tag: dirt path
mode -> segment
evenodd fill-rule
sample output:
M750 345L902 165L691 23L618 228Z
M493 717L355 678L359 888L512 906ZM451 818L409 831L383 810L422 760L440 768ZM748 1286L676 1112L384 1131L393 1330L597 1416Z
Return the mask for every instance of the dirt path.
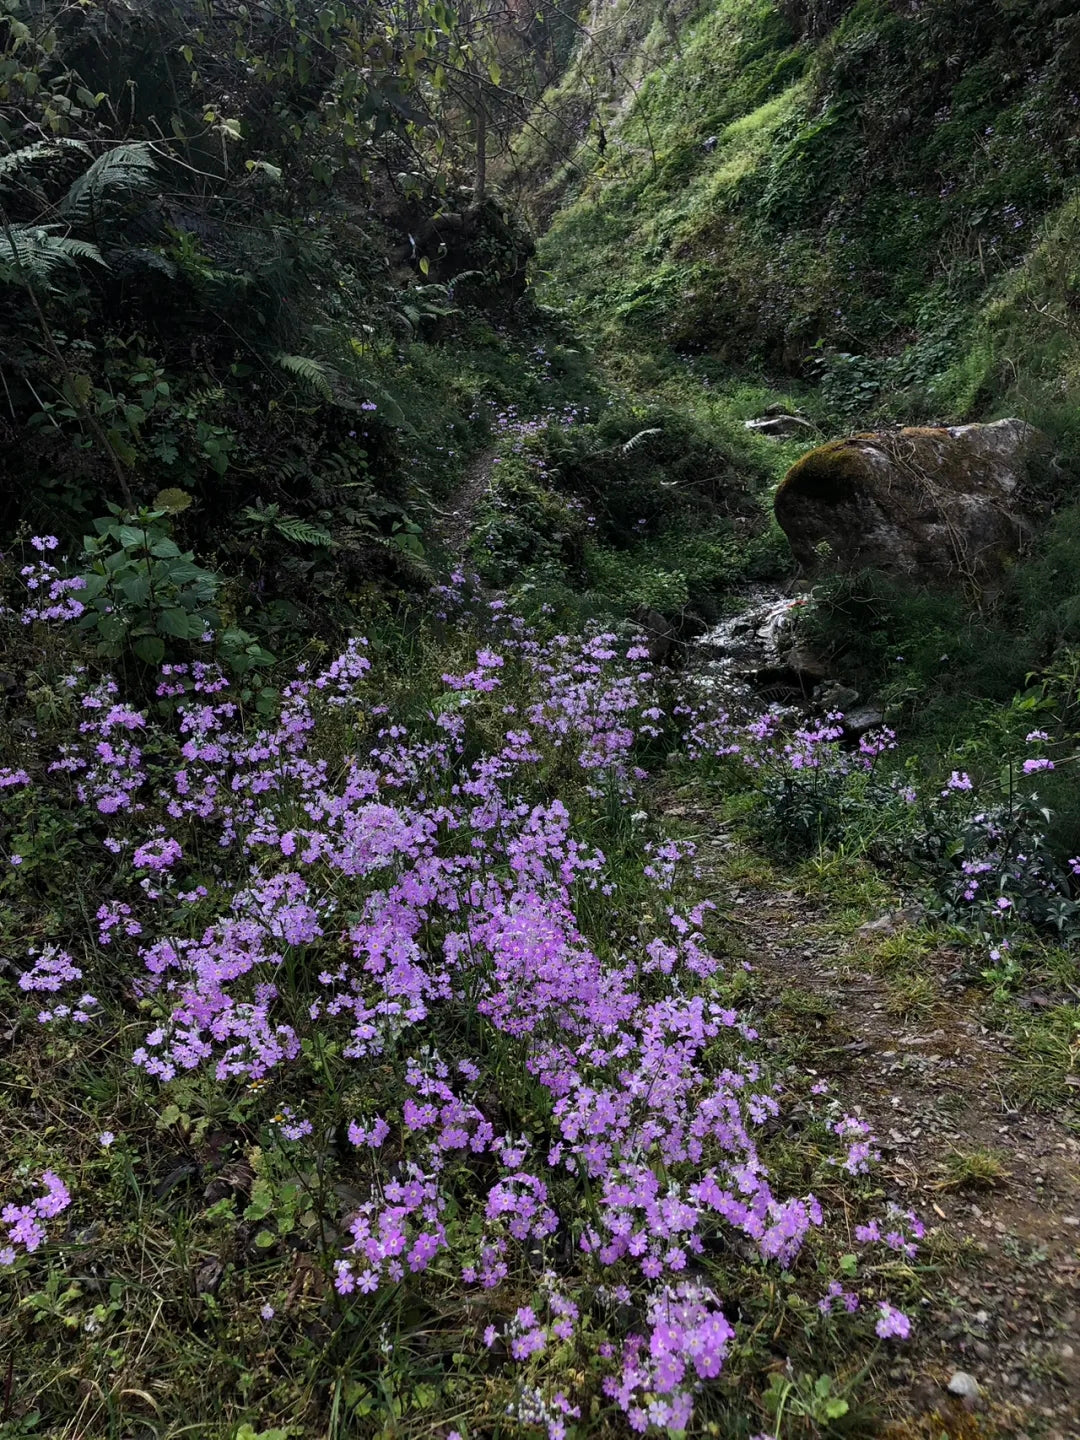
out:
M493 449L486 449L475 456L470 463L461 484L447 502L447 506L435 528L440 542L452 563L458 563L464 558L473 526L475 511L481 499L490 488L496 453Z
M941 982L917 1019L898 1017L888 984L873 964L872 940L841 940L826 908L794 893L748 890L731 895L732 915L752 914L752 949L762 1006L776 1018L793 1009L812 1033L806 1063L824 1077L847 1106L870 1122L879 1138L887 1197L922 1214L929 1230L923 1257L941 1268L926 1276L917 1334L906 1356L889 1373L898 1393L916 1416L940 1415L937 1429L903 1429L904 1435L991 1435L1076 1440L1080 1430L1080 1141L1052 1117L1021 1110L1009 1102L1010 1051L981 1021L985 992L947 986L957 969L957 952L946 947L922 957ZM982 1395L974 1404L950 1399L945 1388L957 1370L976 1378ZM972 1155L990 1155L993 1176L968 1175ZM984 1428L966 1429L978 1414Z

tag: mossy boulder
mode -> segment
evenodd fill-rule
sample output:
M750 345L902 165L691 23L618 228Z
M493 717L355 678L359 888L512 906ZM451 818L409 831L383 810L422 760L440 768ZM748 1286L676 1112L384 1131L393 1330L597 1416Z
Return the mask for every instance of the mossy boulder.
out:
M1005 419L992 424L917 428L857 435L828 443L808 453L789 472L776 494L775 512L796 557L806 569L878 570L924 585L967 583L979 591L995 588L1028 540L1038 508L1036 474L1050 447L1042 433L1019 419Z

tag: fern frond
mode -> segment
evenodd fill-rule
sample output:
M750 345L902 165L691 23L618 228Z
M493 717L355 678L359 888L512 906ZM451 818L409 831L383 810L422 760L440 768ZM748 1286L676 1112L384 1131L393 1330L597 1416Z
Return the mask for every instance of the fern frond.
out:
M261 526L264 532L271 532L294 544L319 546L327 548L332 547L333 539L329 532L299 517L288 514L281 514L279 505L275 503L264 505L260 499L256 507L244 507L240 512L241 518L254 526Z
M324 400L330 401L334 399L329 368L322 363L309 357L278 353L273 358L280 367L301 379Z
M379 534L364 538L376 543L392 562L393 566L405 577L421 585L429 585L435 582L436 574L426 558L413 552L402 550L393 543L393 539Z
M39 141L4 155L0 156L0 186L16 177L21 170L31 166L38 161L54 160L66 150L74 149L89 154L88 146L73 139L59 138L51 141Z
M72 226L84 226L118 212L132 201L146 195L154 188L156 169L151 149L147 143L138 142L116 146L103 153L71 186L59 207L59 214Z
M332 545L332 538L329 532L298 517L284 516L274 522L273 530L283 538L294 544L317 546L328 548Z
M63 265L69 265L79 260L90 261L108 267L97 247L89 242L55 234L51 227L13 226L4 232L0 232L0 279L11 281L21 280L49 286L54 273Z
M642 430L629 439L622 447L622 453L629 454L635 449L646 439L655 435L662 433L660 427L655 427L648 429Z

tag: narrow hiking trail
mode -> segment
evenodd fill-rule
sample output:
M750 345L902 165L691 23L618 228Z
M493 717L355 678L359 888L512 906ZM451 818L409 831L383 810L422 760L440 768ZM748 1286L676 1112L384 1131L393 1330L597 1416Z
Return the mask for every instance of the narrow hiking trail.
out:
M493 448L486 448L473 457L468 466L461 483L449 498L434 527L438 540L452 564L458 564L464 559L472 530L476 510L484 495L490 490L497 451Z
M920 975L931 977L912 1013L904 1013L905 930L889 923L852 926L852 914L769 868L716 820L715 811L685 801L664 806L697 842L706 874L712 874L733 958L753 965L750 1012L774 1052L820 1077L845 1110L870 1122L882 1159L876 1171L888 1200L919 1213L927 1227L912 1341L892 1362L882 1403L885 1414L912 1416L893 1433L936 1440L999 1436L1070 1440L1080 1437L1080 1141L1074 1128L1015 1101L1015 1054L1007 1038L991 1028L986 988L963 980L961 951L945 942L919 949ZM991 1175L965 1174L964 1157L991 1156ZM952 1388L973 1390L967 1398L948 1393Z

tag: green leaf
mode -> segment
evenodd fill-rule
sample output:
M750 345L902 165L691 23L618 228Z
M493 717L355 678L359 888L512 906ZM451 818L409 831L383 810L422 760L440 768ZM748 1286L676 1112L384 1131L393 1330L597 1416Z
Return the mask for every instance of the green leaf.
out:
M245 163L249 173L262 173L275 182L280 182L284 176L281 168L263 160L250 160Z
M64 386L65 394L79 406L85 408L93 393L93 385L90 377L84 374L73 374L69 383Z
M125 576L119 583L119 587L126 600L131 604L140 606L144 604L149 594L150 583L148 574L144 572Z
M182 639L195 639L203 633L203 622L199 617L179 608L171 608L161 612L157 619L157 629L161 634Z
M153 635L141 636L135 643L133 647L136 656L145 663L152 666L159 666L165 655L165 643L160 637Z
M126 632L126 626L124 620L116 614L101 615L97 622L98 633L106 644L114 644L119 642L123 639Z
M258 1179L254 1183L249 1203L245 1209L244 1214L245 1219L253 1222L257 1222L265 1218L273 1208L273 1196L269 1186L264 1180Z
M137 458L137 452L122 431L115 427L109 430L107 437L110 446L122 463L129 468L133 467Z
M159 491L154 500L154 506L168 514L178 514L188 509L193 503L193 497L187 492L174 486Z
M84 587L80 594L84 602L96 599L106 590L108 583L107 576L97 572L90 572L83 575Z

